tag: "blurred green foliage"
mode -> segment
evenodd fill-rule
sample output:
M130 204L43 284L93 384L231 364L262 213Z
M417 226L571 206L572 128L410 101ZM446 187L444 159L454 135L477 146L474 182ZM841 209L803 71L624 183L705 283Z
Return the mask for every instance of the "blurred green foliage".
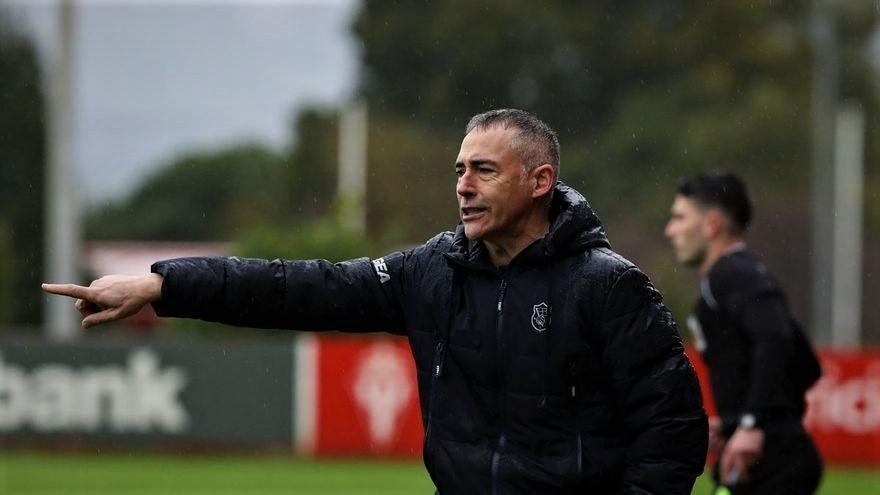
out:
M383 246L390 247L423 242L440 231L453 229L458 220L455 192L454 164L461 140L460 130L442 130L432 129L424 123L396 115L378 115L370 120L368 163L369 174L367 207L369 235Z
M0 322L10 322L15 321L13 315L15 295L15 273L16 259L14 247L12 244L11 229L6 219L0 217Z
M492 108L515 107L531 110L558 130L562 145L562 179L585 193L604 221L615 249L640 264L663 290L679 321L688 314L695 293L695 273L675 266L662 232L678 178L719 167L741 173L751 186L758 215L749 240L788 287L796 313L805 320L809 315L811 134L813 71L810 41L811 1L793 0L779 2L599 0L534 2L495 0L476 2L458 0L418 3L365 0L353 28L363 43L362 59L365 66L362 90L370 104L373 126L404 118L412 128L431 127L438 139L447 139L449 130L460 132L470 115ZM866 295L880 287L869 273L880 270L877 204L878 151L876 77L870 72L868 49L878 12L872 2L836 2L833 6L840 58L840 99L860 101L868 118L866 161ZM391 149L386 159L419 164L426 169L447 168L456 150L441 156L401 148ZM865 327L880 330L880 312L866 304ZM415 221L425 210L401 208L409 195L401 191L397 209ZM432 224L411 237L424 238Z
M119 203L97 208L88 216L87 231L89 239L170 240L199 240L228 239L247 226L279 212L285 205L279 204L279 199L287 196L282 180L284 169L283 158L270 150L254 145L242 145L215 152L196 153L179 158L148 179L129 197Z
M43 189L45 160L44 129L44 97L42 91L42 80L33 44L10 25L0 9L0 323L37 323L41 317L41 293L37 290L43 273Z
M408 2L364 1L351 29L362 45L361 95L369 102L367 238L340 229L336 197L337 121L333 110L311 110L299 115L292 128L290 148L279 153L253 144L189 155L174 161L127 199L91 213L88 234L92 239L232 240L247 256L344 259L417 244L456 223L453 166L466 120L475 113L498 107L518 107L534 112L558 130L562 145L562 179L584 192L603 219L615 248L642 266L655 280L680 321L690 310L696 274L674 264L662 232L678 178L718 167L738 172L750 183L758 214L749 240L787 287L796 312L805 320L809 314L812 72L810 18L813 2L802 0L767 2L672 0L551 0L539 3L516 0ZM840 98L860 101L867 114L866 171L866 295L880 288L880 283L869 275L880 270L880 214L876 83L866 54L878 13L869 2L837 2L834 6L840 53ZM865 327L880 329L880 308L866 307Z
M238 238L238 248L242 256L269 259L279 258L288 259L324 259L336 262L363 256L379 257L382 253L359 233L345 228L332 216L326 217L304 222L297 227L285 230L267 224L251 229L244 235Z
M299 115L294 132L298 139L297 144L288 151L279 152L257 144L234 145L220 150L191 153L175 159L146 180L129 196L119 201L97 206L89 213L87 221L87 238L97 240L167 240L182 241L233 240L251 236L250 231L254 229L265 231L269 226L280 231L328 213L332 205L336 178L335 117L313 110Z

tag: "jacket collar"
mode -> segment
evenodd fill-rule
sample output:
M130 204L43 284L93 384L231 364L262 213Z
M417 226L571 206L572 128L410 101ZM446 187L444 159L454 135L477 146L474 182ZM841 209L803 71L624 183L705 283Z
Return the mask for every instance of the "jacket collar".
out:
M611 247L601 222L583 195L560 181L556 184L550 210L551 225L549 233L543 238L530 245L517 255L513 262L527 261L534 262L547 261L563 256L599 247ZM463 225L460 221L453 236L453 241L447 252L443 253L447 258L461 266L477 269L494 269L489 261L485 246L482 241L469 239L465 236Z

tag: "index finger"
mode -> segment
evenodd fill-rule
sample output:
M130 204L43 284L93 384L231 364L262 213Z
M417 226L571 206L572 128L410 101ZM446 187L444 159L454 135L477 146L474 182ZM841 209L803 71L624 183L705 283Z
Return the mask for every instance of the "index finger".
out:
M73 284L55 284L43 283L41 286L42 290L49 293L92 301L92 292L90 288Z

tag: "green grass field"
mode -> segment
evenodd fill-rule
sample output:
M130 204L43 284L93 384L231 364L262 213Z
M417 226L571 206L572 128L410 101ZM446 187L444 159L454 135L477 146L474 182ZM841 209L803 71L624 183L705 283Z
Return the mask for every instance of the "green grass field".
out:
M68 495L151 494L195 495L260 494L340 495L345 494L433 494L433 488L421 464L401 462L347 461L314 461L277 457L209 457L191 456L111 455L12 453L0 453L0 494ZM827 476L820 493L824 495L880 495L880 471L832 469ZM707 495L710 491L708 481L700 479L694 493Z

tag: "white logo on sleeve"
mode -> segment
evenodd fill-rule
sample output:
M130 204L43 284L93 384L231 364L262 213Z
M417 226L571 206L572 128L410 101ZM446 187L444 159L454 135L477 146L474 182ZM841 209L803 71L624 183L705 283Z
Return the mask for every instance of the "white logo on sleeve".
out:
M388 282L391 278L388 272L387 266L384 258L379 258L372 261L376 272L380 279L380 283L384 284Z

